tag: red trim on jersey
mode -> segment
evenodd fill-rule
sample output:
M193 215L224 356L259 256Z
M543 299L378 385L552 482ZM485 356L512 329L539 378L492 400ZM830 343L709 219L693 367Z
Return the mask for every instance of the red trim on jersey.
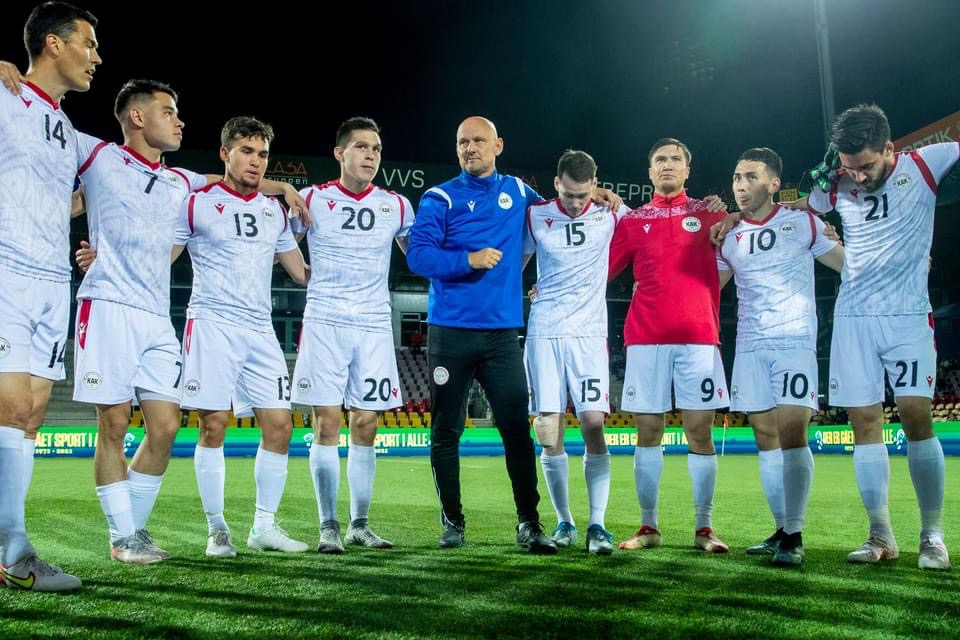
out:
M316 187L314 187L309 191L305 200L305 202L308 208L309 209L311 205L312 196L314 195Z
M152 162L150 161L135 150L123 144L120 148L136 159L143 164L148 165L152 170L156 170L161 167L161 162Z
M935 329L935 325L933 313L928 313L928 319L929 325L933 331ZM934 334L933 341L933 346L936 351L937 345L935 336Z
M811 239L810 243L809 248L813 247L815 243L817 235L817 230L813 214L808 211L809 222L811 229Z
M570 214L565 208L562 204L560 198L558 197L552 200L547 202L554 202L559 211L571 219L575 219L583 215L589 208L592 204L592 201L588 200L579 214L575 215Z
M82 175L89 167L102 149L110 143L102 141L96 145L89 156L80 167L78 171L78 175Z
M210 186L219 187L230 195L246 202L250 202L258 196L260 192L254 191L246 195L241 194L222 181L220 181Z
M913 159L925 181L933 193L933 194L937 194L938 190L938 186L928 166L921 156L915 149L909 152L912 159Z
M405 206L402 197L397 193L393 191L387 191L399 199L398 200L400 205L400 227L402 230L403 226L405 213Z
M366 189L359 193L354 193L344 187L339 179L332 184L337 187L342 193L355 200L360 201L375 189L375 185L371 183Z
M686 191L682 190L678 195L669 198L661 194L656 193L648 204L654 207L667 209L672 208L681 207L687 202L688 198Z
M81 300L77 316L76 340L81 350L85 348L86 341L89 330L89 318L91 313L92 299L87 298Z
M187 177L181 170L175 168L167 167L167 169L174 173L183 179L187 186L189 191L192 187L190 180Z
M28 80L22 80L23 84L30 88L34 93L56 111L60 109L59 103L54 101L47 93L35 84Z
M766 217L761 220L757 221L750 219L745 215L741 217L741 222L749 224L759 226L765 225L768 222L778 213L781 208L779 204L775 204L772 210Z
M184 349L186 354L189 354L191 346L194 321L192 318L187 320L184 336Z
M836 208L837 198L837 193L836 189L832 189L829 194L830 203L832 208ZM824 212L827 213L829 212Z
M194 232L194 207L196 196L191 194L188 201L188 224L191 234L195 233Z
M278 202L277 204L281 210L281 214L283 218L284 222L284 226L283 227L282 232L287 230L289 220L287 214L286 210L284 210L283 206Z

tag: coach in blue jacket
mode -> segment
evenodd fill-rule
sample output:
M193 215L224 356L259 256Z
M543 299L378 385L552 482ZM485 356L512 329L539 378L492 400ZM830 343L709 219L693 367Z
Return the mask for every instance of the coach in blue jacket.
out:
M474 378L480 383L490 402L503 443L519 521L516 544L532 553L557 553L556 545L542 532L537 509L539 501L534 446L529 431L527 386L517 332L522 325L522 243L527 207L542 198L519 178L497 173L495 163L504 146L493 123L484 117L467 117L457 130L457 153L462 171L459 176L424 192L410 236L407 258L411 270L431 279L428 309L428 358L432 379L431 462L442 508L441 547L459 547L465 541L459 477L459 441L464 429L467 395ZM603 202L619 206L619 198L604 191Z

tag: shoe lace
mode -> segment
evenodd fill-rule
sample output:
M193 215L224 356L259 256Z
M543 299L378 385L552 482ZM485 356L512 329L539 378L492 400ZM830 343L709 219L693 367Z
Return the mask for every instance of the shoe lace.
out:
M226 546L231 544L230 532L224 529L216 529L213 535L213 541L215 545L222 546Z
M144 528L145 529L140 529L135 532L136 537L143 542L146 546L154 546L154 541L152 536L148 530Z
M51 576L59 574L64 572L57 566L46 562L35 556L33 556L25 562L25 567L36 575Z

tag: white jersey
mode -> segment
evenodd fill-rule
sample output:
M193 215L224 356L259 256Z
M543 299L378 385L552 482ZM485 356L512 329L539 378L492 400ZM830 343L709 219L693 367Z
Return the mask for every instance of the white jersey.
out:
M391 312L387 277L390 266L392 244L395 238L407 236L414 222L414 211L408 199L400 194L371 185L359 195L349 192L336 180L299 191L310 209L314 221L306 230L311 267L304 320L340 326L347 326L382 333L392 332ZM294 233L303 233L304 229L298 218L292 221Z
M773 211L762 221L753 221L744 217L727 235L718 253L718 270L733 271L738 300L738 318L736 348L738 353L766 349L816 349L817 325L814 276L814 259L832 250L838 244L824 236L825 223L809 212L775 205Z
M581 215L575 217L566 212L558 198L534 204L528 208L523 253L527 255L536 252L537 268L537 297L531 304L527 332L528 337L606 337L608 333L606 295L610 243L619 218L630 209L622 207L616 214L591 202Z
M921 315L931 311L928 293L929 256L932 240L936 194L939 183L960 157L960 142L933 144L907 153L897 153L893 169L883 184L875 192L864 192L849 176L843 175L833 191L826 193L817 188L809 196L809 206L816 213L826 213L835 209L841 217L845 246L845 255L841 285L834 312L836 316L866 316Z
M75 130L60 106L35 85L28 82L21 85L22 92L18 97L0 87L0 224L0 266L22 276L58 282L69 282L71 274L69 237L71 201L77 170Z
M170 256L178 214L184 200L191 190L203 187L207 182L204 176L182 169L173 169L147 160L134 150L78 133L79 174L84 188L91 245L97 249L97 258L85 276L77 294L78 299L107 300L135 307L158 315L170 316Z
M290 251L297 247L284 211L276 200L257 192L244 197L221 182L213 184L190 196L181 208L176 230L176 245L187 245L192 260L194 276L187 317L213 319L256 331L273 333L271 286L275 254Z

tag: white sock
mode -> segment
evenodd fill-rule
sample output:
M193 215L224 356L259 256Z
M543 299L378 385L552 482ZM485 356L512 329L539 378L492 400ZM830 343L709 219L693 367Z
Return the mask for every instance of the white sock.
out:
M699 530L706 527L712 527L712 502L714 494L718 467L716 455L704 455L689 453L688 458L688 468L692 482L693 499L695 506L695 529Z
M22 445L23 462L22 460L23 482L22 490L25 499L28 493L32 478L34 466L34 460L36 445L36 439L23 438Z
M888 504L888 489L890 473L888 452L885 445L881 443L855 445L854 454L854 466L859 492L870 519L870 535L892 542L894 538L891 526Z
M587 487L589 512L589 525L599 525L605 529L605 512L607 507L611 480L611 461L609 453L594 454L585 452L583 460L584 475Z
M371 502L376 468L376 455L374 447L349 443L347 466L348 483L350 494L350 513L351 521L367 519Z
M658 530L658 507L659 487L663 469L663 453L660 444L652 447L635 447L634 468L636 489L639 503L641 508L641 524Z
M570 510L568 482L569 472L569 462L567 453L555 456L549 456L543 451L540 457L540 461L548 491L558 522L568 522L572 525L575 524Z
M120 540L134 534L136 530L134 522L129 490L128 481L124 480L107 485L95 487L104 514L108 523L111 543L115 543Z
M224 508L225 466L224 451L223 447L214 448L197 445L195 449L194 461L196 478L201 501L208 523L208 534L217 529L229 529L223 515Z
M24 431L14 427L0 426L0 502L0 547L3 551L0 563L6 566L14 564L25 556L34 552L27 538L25 525L23 478L23 449Z
M943 451L939 438L935 436L925 440L908 442L907 456L909 469L917 497L921 516L921 537L929 535L943 536L942 515L945 476Z
M808 501L814 470L814 458L809 447L805 446L797 448L783 450L782 454L783 462L783 480L785 511L784 532L789 534L801 532L803 528Z
M782 450L778 448L767 451L759 451L759 461L761 485L769 507L775 521L776 529L784 528L785 510L784 504L783 457Z
M261 533L274 525L275 518L283 493L287 476L288 455L267 451L261 445L258 449L255 461L256 503L256 508L253 527L255 533Z
M155 504L161 486L163 475L158 476L143 474L128 468L128 486L135 530L144 529Z
M320 444L315 440L310 449L309 456L309 461L317 503L320 523L337 520L337 500L340 477L340 463L337 445L328 446Z

